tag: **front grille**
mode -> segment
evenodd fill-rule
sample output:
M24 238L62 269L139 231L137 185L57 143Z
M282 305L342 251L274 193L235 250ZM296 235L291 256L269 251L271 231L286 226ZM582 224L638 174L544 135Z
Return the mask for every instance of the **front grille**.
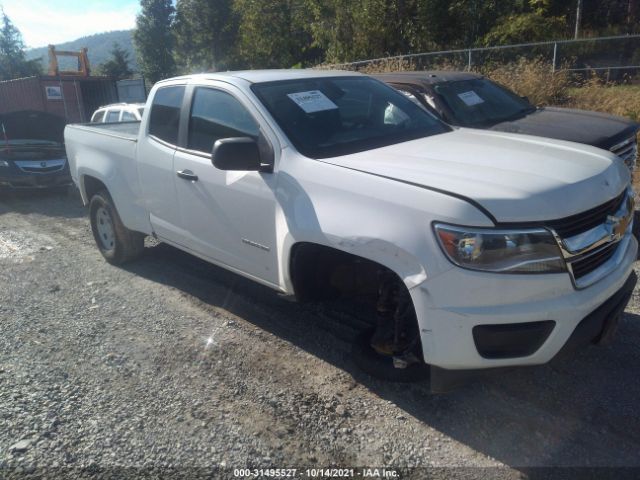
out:
M16 166L21 170L28 173L45 174L55 172L64 169L66 163L66 159L49 159L47 160L39 161L35 160L27 161L15 161Z
M48 173L56 171L63 169L64 165L53 165L55 166L45 167L20 167L23 171L31 173Z
M622 158L624 162L632 171L635 167L638 153L637 142L635 138L633 138L615 146L610 151Z
M573 261L570 263L574 278L577 280L587 275L606 263L615 253L619 244L618 242L609 244L594 253L590 253Z
M554 230L565 257L576 288L585 288L608 275L616 266L616 262L620 262L619 253L625 252L629 242L629 232L633 219L633 212L634 204L630 190L625 189L620 195L613 199L587 211L564 219L549 222L545 224Z
M605 223L607 216L614 213L619 209L626 197L626 189L617 197L605 203L590 210L562 219L546 222L546 225L554 230L561 238L569 238L578 234L589 230L601 224Z

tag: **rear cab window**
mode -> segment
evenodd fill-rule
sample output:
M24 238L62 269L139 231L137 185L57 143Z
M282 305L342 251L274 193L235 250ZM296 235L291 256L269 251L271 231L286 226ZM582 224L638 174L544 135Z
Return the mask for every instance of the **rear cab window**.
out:
M180 113L185 92L185 85L160 87L155 93L151 107L149 119L148 132L149 136L172 145L177 145L180 119Z

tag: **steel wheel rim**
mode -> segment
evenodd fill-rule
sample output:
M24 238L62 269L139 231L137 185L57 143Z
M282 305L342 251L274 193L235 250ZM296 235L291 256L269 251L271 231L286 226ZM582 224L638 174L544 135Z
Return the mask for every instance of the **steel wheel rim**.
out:
M115 233L111 216L106 208L102 207L99 207L96 212L96 227L99 239L104 250L111 250L115 248Z

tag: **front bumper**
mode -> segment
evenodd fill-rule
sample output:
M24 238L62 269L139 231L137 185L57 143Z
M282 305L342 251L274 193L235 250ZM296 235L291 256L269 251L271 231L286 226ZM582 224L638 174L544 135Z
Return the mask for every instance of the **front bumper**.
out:
M69 169L68 162L66 162L63 168L57 171L40 173L38 172L25 172L19 168L12 162L9 167L0 167L0 190L10 190L29 189L50 188L61 187L71 185L72 181Z
M631 275L638 248L637 240L628 233L625 249L617 262L615 270L602 279L587 288L576 290L568 274L511 275L486 273L454 268L427 280L410 291L419 321L425 363L444 369L461 370L544 364L554 358L565 346L569 347L582 328L577 328L589 315L596 311L625 286ZM475 326L519 324L555 321L553 328L531 354L501 358L487 358L479 353L473 332ZM599 328L599 324L592 324L584 338ZM596 333L601 334L602 327Z

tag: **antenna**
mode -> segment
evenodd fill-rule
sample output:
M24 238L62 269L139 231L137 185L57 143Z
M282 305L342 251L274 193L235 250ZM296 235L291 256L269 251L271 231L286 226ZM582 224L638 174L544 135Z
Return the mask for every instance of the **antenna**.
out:
M575 39L579 39L579 33L581 24L583 5L583 0L578 0L577 7L576 15L575 34Z

